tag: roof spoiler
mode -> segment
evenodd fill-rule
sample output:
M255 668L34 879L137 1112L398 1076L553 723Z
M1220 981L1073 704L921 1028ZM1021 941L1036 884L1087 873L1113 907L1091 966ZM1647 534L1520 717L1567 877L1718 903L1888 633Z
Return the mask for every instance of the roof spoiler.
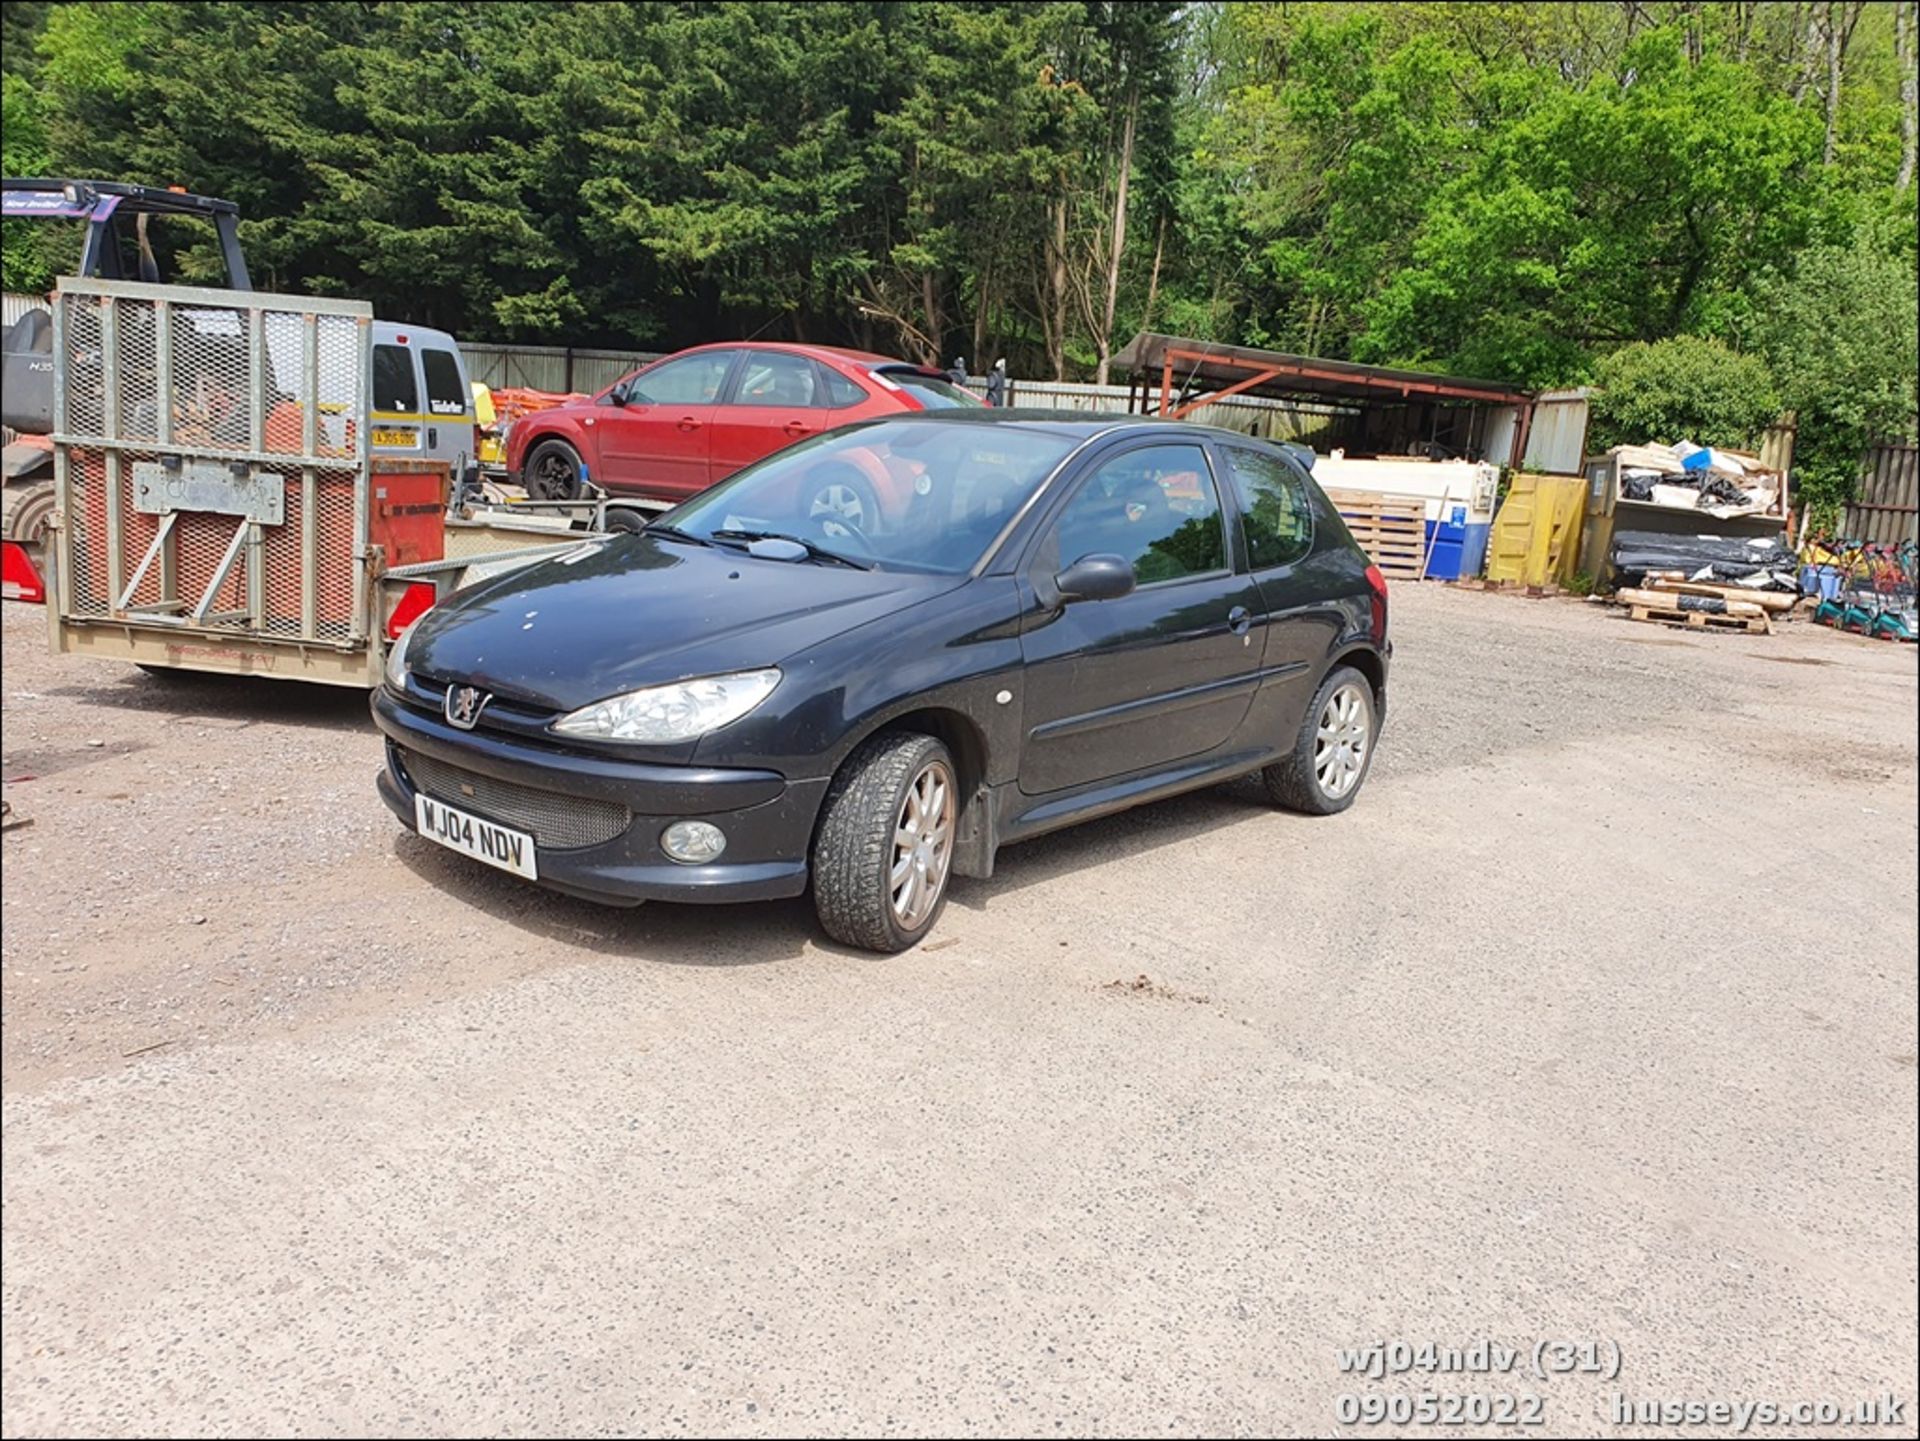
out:
M1311 447L1299 442L1291 441L1280 442L1281 448L1295 459L1311 474L1317 458L1316 454Z

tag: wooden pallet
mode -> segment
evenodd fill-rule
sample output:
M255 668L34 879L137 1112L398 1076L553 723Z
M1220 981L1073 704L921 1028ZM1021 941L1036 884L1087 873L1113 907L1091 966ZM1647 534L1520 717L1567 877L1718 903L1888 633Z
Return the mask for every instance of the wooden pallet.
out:
M1327 495L1341 515L1353 537L1389 580L1416 580L1423 577L1427 559L1426 502L1421 498L1329 489Z
M1714 628L1744 631L1757 634L1771 634L1771 626L1765 616L1734 616L1635 604L1630 609L1630 618L1635 621L1664 623L1699 630Z

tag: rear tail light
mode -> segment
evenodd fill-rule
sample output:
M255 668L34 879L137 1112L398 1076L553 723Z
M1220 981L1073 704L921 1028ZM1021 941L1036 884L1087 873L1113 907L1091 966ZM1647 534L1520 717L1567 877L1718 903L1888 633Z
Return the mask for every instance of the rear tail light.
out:
M1370 564L1366 570L1365 575L1371 594L1371 636L1376 644L1384 643L1387 631L1388 587L1386 579L1377 565Z
M412 623L431 609L437 597L435 586L427 582L416 582L409 585L396 605L386 624L385 631L388 640L395 640Z
M16 541L0 541L0 599L20 601L37 604L46 603L46 589L43 579L23 545Z

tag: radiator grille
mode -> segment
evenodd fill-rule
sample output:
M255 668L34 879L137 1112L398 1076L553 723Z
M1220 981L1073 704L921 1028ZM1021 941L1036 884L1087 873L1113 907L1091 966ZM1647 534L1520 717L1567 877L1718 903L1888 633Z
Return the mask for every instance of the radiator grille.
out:
M600 845L623 834L632 823L632 811L616 803L561 794L497 779L448 764L422 754L403 750L400 754L402 766L418 790L458 808L472 811L506 826L530 832L541 847L554 850Z

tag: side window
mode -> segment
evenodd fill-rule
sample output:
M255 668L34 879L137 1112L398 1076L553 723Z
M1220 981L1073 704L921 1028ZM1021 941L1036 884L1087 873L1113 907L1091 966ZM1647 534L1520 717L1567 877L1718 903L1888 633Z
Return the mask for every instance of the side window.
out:
M411 352L405 347L388 344L375 345L372 380L373 390L373 408L378 411L414 413L419 411L419 398Z
M1092 553L1118 554L1132 563L1138 583L1145 585L1223 570L1228 566L1218 494L1204 451L1195 444L1166 444L1130 450L1105 462L1084 482L1057 523L1060 563L1064 566Z
M1292 466L1278 457L1234 446L1224 446L1228 470L1240 507L1251 568L1260 569L1292 563L1305 556L1312 544L1311 508L1306 490L1307 482Z
M464 416L467 410L468 400L456 357L448 351L434 348L422 348L421 357L424 371L429 413L438 416Z
M842 408L860 405L869 398L868 392L853 380L823 365L820 369L826 378L828 400L833 407Z
M828 402L820 392L818 370L808 357L779 352L749 351L732 402L741 405L827 408Z
M666 360L635 376L629 384L629 398L635 401L668 404L711 404L716 402L736 351L707 352Z

